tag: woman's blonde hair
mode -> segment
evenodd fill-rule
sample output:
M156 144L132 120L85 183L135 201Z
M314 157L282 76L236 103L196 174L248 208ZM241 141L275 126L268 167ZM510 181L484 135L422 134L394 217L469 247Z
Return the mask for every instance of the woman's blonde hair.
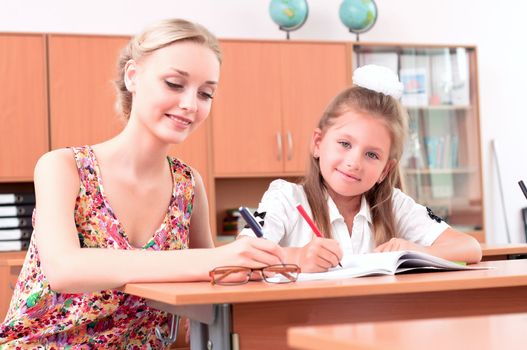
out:
M209 31L201 25L181 19L168 19L157 22L148 27L141 33L132 38L126 46L121 51L118 63L118 74L117 78L114 82L117 90L117 100L116 107L118 111L125 119L129 119L132 102L132 94L126 89L124 78L124 72L127 62L132 59L137 61L149 54L155 51L180 41L188 41L197 43L209 48L215 53L221 64L221 53L219 43L216 37Z
M365 195L368 202L371 207L374 237L376 245L384 243L395 235L395 227L392 209L391 195L394 187L401 187L402 183L399 168L399 161L402 155L407 131L408 116L401 104L393 97L358 86L352 86L339 93L330 103L323 114L318 125L323 135L339 116L351 110L359 112L364 112L385 122L389 130L391 138L390 160L396 160L394 164L383 181L374 185ZM321 173L318 159L311 156L309 161L307 173L302 182L315 221L327 238L331 236L331 227L326 198L327 193Z

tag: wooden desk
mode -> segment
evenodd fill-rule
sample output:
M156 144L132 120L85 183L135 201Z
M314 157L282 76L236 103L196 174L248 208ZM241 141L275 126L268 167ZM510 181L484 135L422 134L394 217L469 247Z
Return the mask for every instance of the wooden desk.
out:
M523 258L527 258L527 244L513 244L493 245L489 245L484 243L480 243L482 250L483 256L482 261L502 260Z
M471 349L486 350L511 349L525 349L527 342L527 313L515 314L434 319L360 323L339 325L299 327L293 327L288 330L288 345L296 349L311 350L351 350L356 349L383 350L394 349L417 350Z
M196 349L205 348L208 340L212 341L215 349L229 349L238 342L241 349L286 349L286 331L288 327L356 322L365 322L509 313L527 312L527 260L507 260L480 263L495 268L488 270L427 273L357 278L340 280L301 282L291 284L277 285L255 282L240 286L213 286L206 282L196 283L137 283L125 285L122 290L127 293L150 299L153 306L166 311L189 317L192 321L191 347ZM230 333L234 334L231 342Z

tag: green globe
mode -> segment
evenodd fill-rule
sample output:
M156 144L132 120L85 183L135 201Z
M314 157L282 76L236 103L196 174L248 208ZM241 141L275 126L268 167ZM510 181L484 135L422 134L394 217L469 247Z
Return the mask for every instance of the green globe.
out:
M377 6L373 0L344 0L340 6L339 11L339 17L342 23L353 33L362 33L367 31L373 27L377 18Z
M308 14L308 8L306 0L272 0L269 7L269 12L272 19L281 29L288 30L293 30L297 29L304 24Z

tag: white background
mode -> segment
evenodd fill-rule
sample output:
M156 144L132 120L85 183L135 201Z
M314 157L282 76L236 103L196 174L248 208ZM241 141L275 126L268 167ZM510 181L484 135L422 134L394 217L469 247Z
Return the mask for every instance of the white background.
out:
M527 116L525 112L525 86L526 82L527 42L524 35L527 31L527 3L517 0L503 2L486 0L376 0L379 11L378 21L371 31L361 36L361 41L478 45L478 55L484 190L485 196L487 241L491 243L506 242L504 218L496 181L495 164L491 156L490 140L497 138L501 147L500 162L503 168L502 175L505 184L506 208L513 241L525 241L519 208L527 206L527 200L522 195L517 184L518 179L527 180ZM220 38L283 39L284 35L271 20L268 14L269 0L91 0L87 1L63 0L2 0L0 4L0 32L44 32L100 34L134 34L147 24L161 18L180 17L199 22L209 28ZM292 39L335 40L356 40L339 21L338 10L341 0L308 0L310 13L306 24L292 35Z

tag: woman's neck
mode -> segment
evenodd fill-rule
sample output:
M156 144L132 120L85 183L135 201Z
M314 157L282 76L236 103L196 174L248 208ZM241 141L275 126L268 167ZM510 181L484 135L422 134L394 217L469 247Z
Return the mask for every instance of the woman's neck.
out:
M126 173L136 178L154 177L163 172L167 165L166 159L170 145L161 142L145 129L136 123L129 121L120 134L109 140L93 147L98 157L102 159L107 165L116 166L127 170Z

